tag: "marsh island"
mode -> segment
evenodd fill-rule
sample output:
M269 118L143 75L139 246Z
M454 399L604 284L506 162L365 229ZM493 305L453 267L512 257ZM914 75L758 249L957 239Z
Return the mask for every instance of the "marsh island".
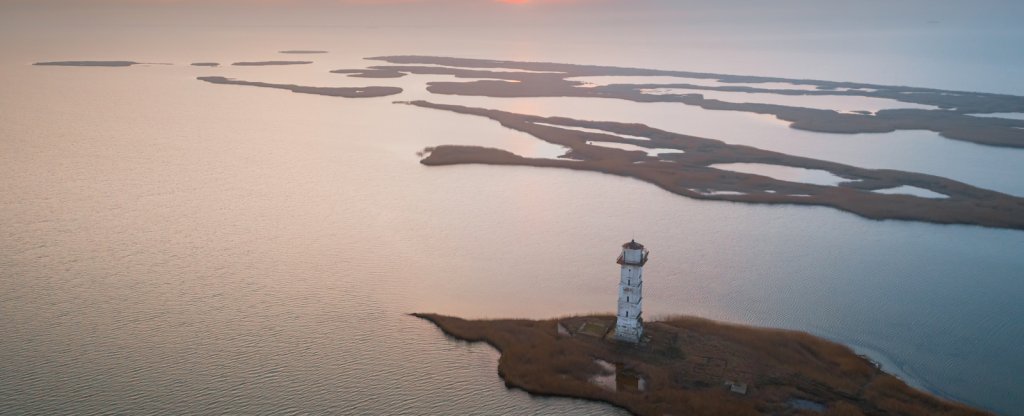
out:
M562 117L542 117L489 109L415 101L406 104L492 119L504 127L529 134L539 139L566 148L566 153L560 158L528 158L500 149L475 146L440 145L426 149L421 163L432 166L468 164L515 165L593 171L640 179L674 193L692 198L752 203L777 203L829 206L875 220L897 219L949 224L969 224L993 227L1024 229L1024 198L984 189L938 176L888 169L865 169L824 160L800 157L712 139L664 131L641 124L580 120ZM764 175L730 170L736 164L752 164L820 171L833 175L839 182L832 186L783 180ZM930 197L885 193L894 189L917 189L934 193Z
M677 317L645 324L645 340L639 345L611 341L608 334L615 325L613 316L596 315L544 320L469 320L434 314L413 314L437 325L445 334L462 341L488 343L501 353L497 371L507 386L522 389L532 394L580 398L610 403L638 415L829 415L983 415L987 413L929 395L913 388L846 347L802 332L741 326L692 317Z
M401 93L403 89L396 87L377 86L357 87L324 87L304 86L289 84L280 84L239 80L218 76L197 77L198 80L216 84L249 86L287 90L296 93L321 95L334 97L357 98L380 97Z

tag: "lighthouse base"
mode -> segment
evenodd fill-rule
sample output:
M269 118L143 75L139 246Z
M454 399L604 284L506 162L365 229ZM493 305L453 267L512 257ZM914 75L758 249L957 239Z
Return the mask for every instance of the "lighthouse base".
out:
M639 343L642 337L643 330L641 321L630 319L624 319L620 317L616 322L614 338L617 340L632 343Z

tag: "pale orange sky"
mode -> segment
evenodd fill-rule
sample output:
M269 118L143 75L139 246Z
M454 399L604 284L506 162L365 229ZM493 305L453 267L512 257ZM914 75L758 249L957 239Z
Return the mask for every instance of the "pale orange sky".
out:
M57 5L117 4L128 5L157 4L167 5L184 4L225 4L242 5L246 4L257 5L311 5L350 4L370 5L381 4L409 4L413 3L426 4L432 3L441 4L472 4L501 3L519 5L597 2L601 0L0 0L0 5L9 4L34 4L43 3Z

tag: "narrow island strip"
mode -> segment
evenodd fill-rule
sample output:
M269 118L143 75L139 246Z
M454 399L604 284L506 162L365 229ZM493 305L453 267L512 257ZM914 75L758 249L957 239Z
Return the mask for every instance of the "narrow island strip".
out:
M39 62L32 64L36 66L65 66L88 67L127 67L135 65L142 65L142 63L131 61L52 61L50 62Z
M348 74L349 77L372 78L398 78L407 75L406 73L394 70L378 69L340 69L330 71L331 73L342 74Z
M206 76L197 78L198 80L215 84L250 86L257 87L279 89L287 90L296 93L311 94L335 97L354 98L366 98L387 96L401 93L403 89L396 87L378 86L356 87L322 87L304 86L289 84L279 84L237 80L220 76Z
M599 172L638 179L689 198L750 203L815 205L832 207L874 220L907 220L946 224L963 224L1024 230L1024 198L984 189L939 176L888 169L868 169L822 160L796 156L711 139L664 131L641 124L582 120L560 117L542 117L481 108L432 103L427 101L412 101L405 104L492 119L504 127L526 133L546 142L565 147L568 151L558 159L524 157L504 150L477 146L441 145L425 149L421 163L430 166L466 164L510 165L558 168ZM823 171L842 179L836 186L782 180L767 176L724 169L728 164L755 164ZM939 197L924 197L886 192L906 187L916 188L933 193Z
M314 61L279 61L276 60L272 61L250 61L236 62L231 65L238 66L273 66L296 65L303 65L312 64Z
M986 415L990 414L913 389L865 357L859 356L847 347L802 332L735 325L691 317L678 317L645 323L644 341L637 345L613 341L611 334L615 326L615 317L602 315L578 316L545 320L469 320L435 314L415 313L416 317L432 322L447 335L461 341L487 343L501 352L497 371L508 387L521 389L536 395L578 398L608 403L639 415L800 415L863 416L867 415L946 416Z

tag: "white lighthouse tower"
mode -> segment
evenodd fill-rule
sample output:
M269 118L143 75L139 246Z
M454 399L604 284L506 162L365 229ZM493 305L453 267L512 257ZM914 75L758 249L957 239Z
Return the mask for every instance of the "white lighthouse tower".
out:
M642 268L648 259L649 251L645 250L643 245L632 240L622 246L623 250L616 262L621 265L621 274L619 287L618 308L615 335L616 339L633 343L638 343L641 339L643 330L642 325Z

